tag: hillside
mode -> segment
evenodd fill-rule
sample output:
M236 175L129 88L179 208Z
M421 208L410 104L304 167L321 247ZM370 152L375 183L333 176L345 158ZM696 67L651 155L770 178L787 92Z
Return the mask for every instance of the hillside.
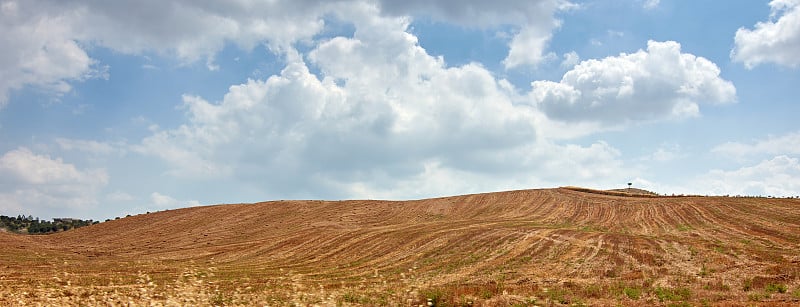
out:
M754 301L784 304L800 303L800 199L703 197L663 197L591 193L571 188L561 188L490 193L411 201L282 201L197 207L139 215L45 236L23 236L0 232L0 274L0 305L46 301L54 297L62 303L79 302L83 299L169 300L176 297L220 304L322 304L391 305L423 302L427 298L443 304L574 303L635 305L681 303L745 304Z

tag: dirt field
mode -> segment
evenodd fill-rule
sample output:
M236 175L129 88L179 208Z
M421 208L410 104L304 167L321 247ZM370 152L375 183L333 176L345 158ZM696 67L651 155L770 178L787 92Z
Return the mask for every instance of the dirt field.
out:
M199 207L138 215L52 235L26 236L0 232L0 305L272 305L415 305L431 303L441 306L571 305L780 306L800 305L800 199L701 197L656 197L615 192L608 195L585 190L561 188L492 193L403 202L379 201L284 201Z

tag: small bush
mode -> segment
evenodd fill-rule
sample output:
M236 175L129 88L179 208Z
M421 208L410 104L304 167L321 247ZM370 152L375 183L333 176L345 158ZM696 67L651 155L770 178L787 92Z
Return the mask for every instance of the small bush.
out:
M753 284L753 283L752 279L744 279L743 282L742 290L746 292L752 290Z
M361 296L357 294L350 292L346 292L348 293L343 294L341 298L341 300L347 303L358 304L363 304L367 302L364 297Z
M424 295L426 300L430 300L434 305L435 306L440 306L446 295L441 289L433 289L431 290L427 290L423 292L423 297Z
M675 289L658 287L654 289L654 292L660 301L677 301L688 300L691 296L691 290L687 288L677 288Z
M561 304L568 304L571 302L570 301L567 297L567 291L563 289L552 289L548 294L550 299Z
M600 285L594 284L590 284L580 289L581 293L581 296L588 298L598 298L603 297L604 293L604 289Z
M786 293L788 289L787 285L781 284L768 284L765 288L766 291L770 293L776 293L774 292L781 293Z
M629 298L634 300L638 300L641 296L641 289L628 287L623 288L623 293Z
M764 294L758 293L751 293L749 294L748 295L748 300L753 301L760 301L769 297L769 296Z

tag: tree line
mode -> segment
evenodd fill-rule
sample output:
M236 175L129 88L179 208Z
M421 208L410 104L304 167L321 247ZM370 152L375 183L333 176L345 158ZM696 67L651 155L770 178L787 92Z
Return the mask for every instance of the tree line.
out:
M69 230L81 227L99 223L98 221L67 218L53 218L52 221L40 220L38 217L18 215L17 217L12 217L0 215L0 229L5 229L10 232L28 234L43 234Z

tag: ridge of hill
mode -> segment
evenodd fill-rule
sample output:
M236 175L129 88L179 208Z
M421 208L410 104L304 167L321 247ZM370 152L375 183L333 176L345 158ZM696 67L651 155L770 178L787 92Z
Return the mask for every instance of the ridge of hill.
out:
M619 196L642 197L657 197L662 196L654 192L648 191L643 189L633 188L617 189L603 190L599 190L572 186L562 187L562 188L576 191L589 193L609 195Z
M153 281L152 294L167 300L180 285L191 285L186 276L200 276L218 288L199 287L191 292L206 293L208 301L221 292L225 302L248 304L274 300L279 304L323 304L390 305L424 302L426 298L450 305L470 301L491 306L533 301L544 302L639 305L678 302L746 303L750 300L791 303L800 301L800 199L701 197L657 197L644 193L633 197L623 191L593 192L578 188L556 188L488 193L408 201L357 200L343 201L278 201L185 208L133 216L55 234L27 237L0 232L0 245L8 247L0 255L0 292L20 293L20 287L40 288L44 297L51 297L48 286L34 286L53 281L53 276L75 276L69 285L90 298L103 293L89 291L103 285L138 287L143 277ZM24 302L36 302L39 296L32 294Z

